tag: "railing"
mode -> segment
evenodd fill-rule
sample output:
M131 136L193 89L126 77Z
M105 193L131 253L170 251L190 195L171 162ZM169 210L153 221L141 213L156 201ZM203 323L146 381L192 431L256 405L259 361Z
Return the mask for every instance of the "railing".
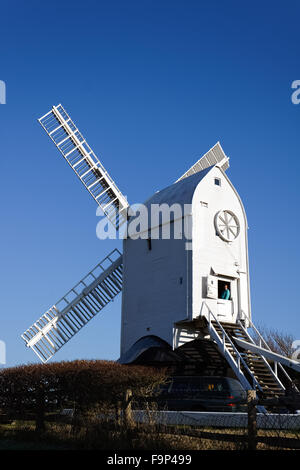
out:
M284 391L286 389L280 380L277 373L277 366L275 370L275 372L272 368L266 359L263 355L259 354L265 365L268 369L279 385ZM253 345L254 344L255 344L254 340L252 338L244 327L240 321L239 320L239 324L240 326L243 330L247 337ZM256 330L257 332L259 331L257 330ZM261 337L262 339L264 338L262 337Z
M248 315L243 311L242 310L242 315L248 320L249 324L250 327L253 328L259 339L259 346L262 347L262 342L266 348L270 351L272 351L268 344L255 326L254 324ZM279 363L274 361L274 372L268 362L265 360L272 372L276 377L279 382L281 383L278 378L278 370L277 372L278 365L290 383L293 383L292 379L286 371L284 367ZM243 329L252 343L253 344L255 344L255 342L244 327L240 319L238 321L240 325ZM295 385L295 390L299 391L297 387ZM284 389L286 388L281 384Z
M223 351L224 355L227 354L235 366L234 367L244 385L247 390L257 387L261 392L263 392L262 388L245 361L228 335L221 324L205 302L204 303L208 310L208 316L209 328L210 332L213 331L215 339L219 340L222 346ZM241 369L241 362L253 380L253 388L250 384L243 373ZM218 325L222 332L222 339L212 324L211 319L212 316L214 320ZM226 346L225 339L227 339L235 353L237 359L235 359Z

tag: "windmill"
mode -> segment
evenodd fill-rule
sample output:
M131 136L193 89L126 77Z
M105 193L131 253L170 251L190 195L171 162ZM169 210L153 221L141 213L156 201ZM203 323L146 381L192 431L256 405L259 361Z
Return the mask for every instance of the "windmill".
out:
M245 389L257 388L263 395L272 396L284 393L286 386L284 382L291 380L283 365L300 370L299 363L272 353L257 330L262 345L257 346L247 330L255 327L251 319L246 215L240 197L225 173L229 166L229 160L218 142L172 185L156 193L145 203L145 207L177 204L181 207L189 206L191 213L169 218L167 222L158 221L151 232L137 240L125 238L123 244L123 256L117 248L111 252L57 302L22 334L23 340L37 355L42 362L46 362L122 291L121 362L130 363L149 349L166 346L175 351L181 350L187 352L192 345L207 341L218 350ZM105 215L117 230L128 223L129 204L61 104L60 103L39 119L39 122ZM161 239L158 233L162 227L172 228L186 219L192 219L192 247L186 249L186 237ZM228 298L223 297L224 289L231 291ZM275 365L274 370L267 359L272 360Z

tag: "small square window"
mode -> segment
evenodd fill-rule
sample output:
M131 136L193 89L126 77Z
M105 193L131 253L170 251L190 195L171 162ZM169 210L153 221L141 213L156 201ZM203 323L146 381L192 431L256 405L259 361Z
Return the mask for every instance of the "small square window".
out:
M219 280L218 281L218 298L221 299L227 300L231 300L231 283L227 281Z
M214 181L215 185L220 186L221 186L221 179L219 178L215 178Z

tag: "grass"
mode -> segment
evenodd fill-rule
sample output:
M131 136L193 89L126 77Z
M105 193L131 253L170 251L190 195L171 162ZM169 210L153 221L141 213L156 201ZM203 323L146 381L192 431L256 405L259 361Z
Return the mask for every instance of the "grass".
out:
M101 421L90 415L75 432L71 423L50 421L46 422L46 430L42 433L35 433L35 422L16 420L9 424L0 424L0 450L117 450L159 450L164 451L175 450L247 450L247 429L205 428L199 428L187 426L169 426L148 424L130 425L119 425L111 421ZM258 430L258 450L269 450L299 448L299 432L274 430ZM282 448L283 440L287 445Z
M232 443L223 443L219 441L214 442L210 439L204 439L197 437L186 436L182 433L176 434L173 429L166 433L153 426L142 425L131 428L130 427L120 428L112 426L107 427L102 425L89 424L83 427L74 435L70 424L47 423L46 430L44 433L38 435L34 429L34 424L31 422L21 422L16 421L10 425L0 425L0 450L74 450L78 449L87 450L179 450L211 450L228 448L236 450L236 446Z
M47 426L47 431L40 435L35 432L35 424L31 421L15 421L10 424L0 424L0 450L47 450L68 449L72 448L71 442L70 442L65 438L67 434L62 428L51 424Z

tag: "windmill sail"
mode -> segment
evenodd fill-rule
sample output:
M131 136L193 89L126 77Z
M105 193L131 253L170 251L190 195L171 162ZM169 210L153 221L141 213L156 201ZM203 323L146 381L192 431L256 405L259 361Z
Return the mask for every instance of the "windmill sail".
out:
M122 289L122 275L123 269L122 256L119 250L115 249L81 280L63 297L52 307L45 313L29 328L21 335L27 346L31 348L44 363L46 362L84 326L113 299Z
M127 213L128 203L125 197L120 191L88 144L60 103L58 106L53 106L52 109L38 120L49 136L92 196L114 226L118 229L127 219Z
M229 158L225 154L219 142L218 142L204 155L186 172L175 182L177 182L196 173L205 169L213 165L219 165L225 172L229 167Z

